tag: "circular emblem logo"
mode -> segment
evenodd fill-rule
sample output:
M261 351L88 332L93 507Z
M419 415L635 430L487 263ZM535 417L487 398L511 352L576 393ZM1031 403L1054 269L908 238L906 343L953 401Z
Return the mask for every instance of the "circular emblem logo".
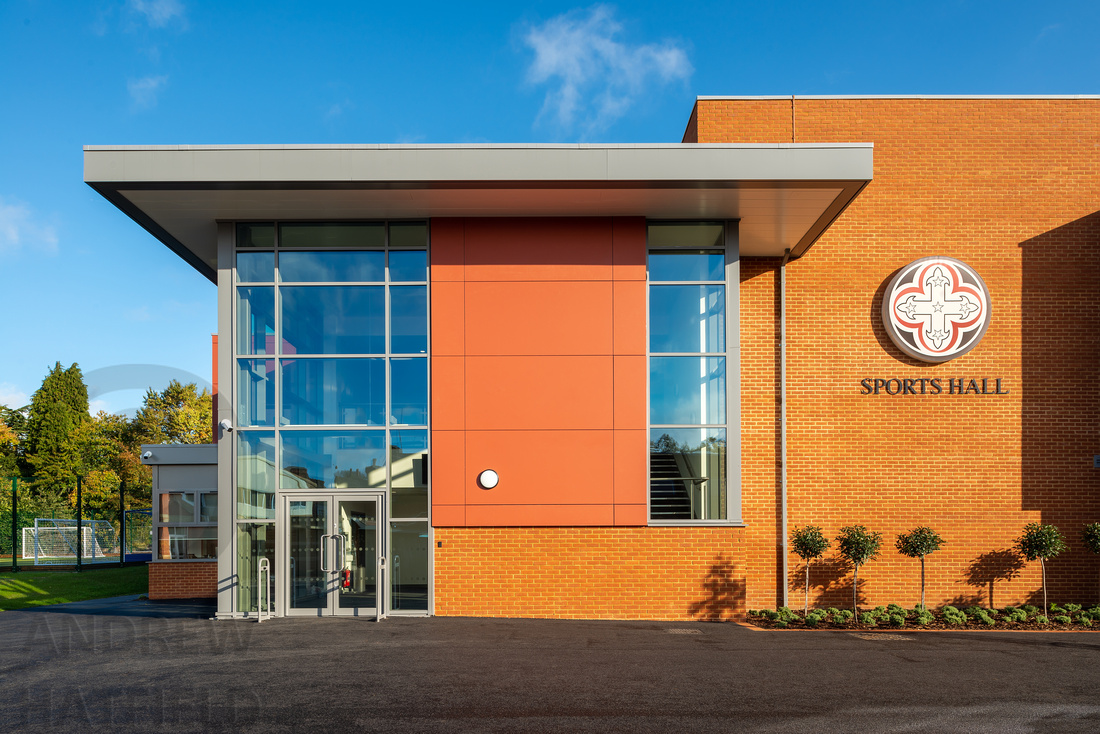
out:
M962 355L974 348L984 335L990 319L991 307L987 286L975 271L960 261L944 257L930 257L918 260L903 268L890 282L883 299L883 321L890 339L904 352L915 359L932 363L941 363Z

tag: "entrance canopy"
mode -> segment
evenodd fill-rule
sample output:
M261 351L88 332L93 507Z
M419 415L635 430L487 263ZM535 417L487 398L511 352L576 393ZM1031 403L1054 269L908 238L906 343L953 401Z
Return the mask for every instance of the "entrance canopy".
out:
M872 178L873 148L871 143L791 144L503 145L366 145L86 146L84 150L85 181L213 282L217 268L216 223L225 220L340 220L507 216L642 216L652 219L738 219L741 256L781 256L788 247L793 257L801 257Z

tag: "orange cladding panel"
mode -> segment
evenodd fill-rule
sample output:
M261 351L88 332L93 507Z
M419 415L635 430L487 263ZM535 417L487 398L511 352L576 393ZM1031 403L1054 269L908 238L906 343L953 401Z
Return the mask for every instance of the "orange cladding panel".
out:
M472 431L467 433L466 452L466 501L468 505L568 505L611 504L613 500L613 466L614 443L612 430L591 430L587 431ZM476 476L485 469L493 469L501 479L494 489L482 489L476 484Z
M432 518L432 526L437 528L442 527L464 527L466 523L465 515L466 511L465 505L447 505L435 504L433 499Z
M435 430L461 430L465 428L464 375L464 357L435 357L432 362L431 385L431 397L432 425Z
M612 286L610 282L590 281L544 282L471 282L466 284L466 353L472 355L607 355L612 352Z
M465 351L465 317L464 313L465 285L460 282L441 281L431 283L431 350L433 355L463 355Z
M467 281L542 280L610 280L612 276L612 219L597 219L550 218L546 219L467 219L465 226L465 276Z
M467 525L473 527L550 527L611 526L614 520L614 509L611 504L574 506L564 505L515 505L503 506L483 505L479 506L471 505L466 508Z
M430 226L430 276L432 281L462 281L464 277L464 219L432 219Z
M646 357L632 356L614 356L614 428L619 429L643 429L647 426L646 409Z
M468 430L609 429L613 427L613 357L577 356L499 356L495 357L466 357L466 425Z
M647 503L648 483L647 467L648 457L647 429L614 431L614 500L616 504L643 504Z
M465 472L465 447L466 433L461 431L448 431L432 430L432 454L431 458L432 484L432 504L448 505L464 504L465 500L464 480Z
M614 313L614 350L616 354L627 354L644 355L646 351L646 326L647 322L646 305L646 283L642 281L617 281L613 283Z

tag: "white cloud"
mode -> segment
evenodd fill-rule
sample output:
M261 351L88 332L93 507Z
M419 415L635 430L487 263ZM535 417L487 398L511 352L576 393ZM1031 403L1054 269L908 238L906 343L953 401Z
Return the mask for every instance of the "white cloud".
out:
M155 106L160 91L168 83L168 75L146 77L139 79L132 79L126 84L135 108L142 109L147 109Z
M604 129L624 115L642 95L651 93L654 86L688 78L694 71L684 50L672 42L634 45L618 40L623 28L615 19L613 9L601 4L584 11L574 10L527 29L523 40L534 52L535 56L527 71L527 80L536 85L550 84L539 118L552 114L559 126L566 129L580 123L588 133Z
M162 28L177 19L179 23L185 25L184 6L179 0L130 0L129 5L131 9L143 16L148 24L154 28Z
M22 202L0 197L0 254L21 249L24 245L52 255L57 253L58 237L54 226L41 223L29 206Z
M24 407L30 403L30 399L29 395L11 383L0 383L0 404L14 409Z

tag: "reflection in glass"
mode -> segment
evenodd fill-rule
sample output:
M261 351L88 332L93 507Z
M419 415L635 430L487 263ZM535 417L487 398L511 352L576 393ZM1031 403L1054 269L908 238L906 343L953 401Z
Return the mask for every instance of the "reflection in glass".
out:
M281 434L282 443L281 484L283 489L342 488L375 488L386 487L386 471L385 431L297 431L283 430Z
M725 429L702 428L694 429L653 428L650 437L650 518L656 520L712 520L727 518L726 493L727 459Z
M390 288L391 310L391 354L422 354L427 352L427 286L397 286Z
M426 358L395 358L390 360L391 368L391 412L390 421L391 425L427 425L427 413L428 375Z
M216 523L218 518L218 495L214 492L200 494L200 505L199 522L207 522Z
M237 518L242 519L275 519L275 436L273 431L238 431L237 492Z
M725 314L725 287L721 285L655 285L650 287L650 352L724 352L726 323Z
M725 357L672 357L650 356L650 423L658 425L693 425L725 423L726 384Z
M391 522L390 527L391 534L390 540L392 552L391 572L392 586L392 610L402 610L426 611L428 607L428 525L424 522Z
M324 425L361 424L381 426L385 424L385 360L381 358L351 358L347 359L304 359L282 360L282 407L283 425Z
M195 523L195 494L190 492L183 493L173 492L160 494L160 522L183 523Z
M160 527L161 537L159 557L162 559L179 560L204 559L217 558L217 534L218 530L216 526Z
M426 222L396 222L390 224L390 248L423 248L427 247L428 230Z
M383 281L385 256L384 251L365 251L361 252L345 251L289 251L279 253L279 277L282 282L328 282Z
M390 251L389 256L389 272L390 280L394 282L405 281L427 281L427 254L425 250L409 250L407 251Z
M279 225L280 248L312 247L323 248L343 248L366 249L382 248L385 244L384 226L380 223L289 223Z
M273 248L275 229L273 223L237 223L236 228L236 241L237 247L260 248Z
M342 578L344 572L348 572L348 585L340 584L338 607L346 609L371 609L377 607L377 578L378 532L377 502L360 500L338 500L337 518L339 534L335 570L339 571Z
M236 255L237 275L238 282L272 282L274 278L274 252L241 252Z
M680 247L713 248L724 246L724 225L720 222L655 222L648 225L648 244L649 248Z
M649 256L649 281L714 281L721 282L725 280L724 269L724 251L684 250L661 252L651 252Z
M283 352L289 354L367 354L384 353L385 323L384 287L380 286L284 286L280 289L283 339Z
M274 354L275 315L273 287L239 287L237 308L238 354Z
M321 609L327 607L327 596L330 586L334 581L331 573L323 568L332 568L331 541L321 536L328 535L328 501L289 501L288 531L290 574L290 591L288 603L290 609Z
M390 451L391 491L391 516L398 518L428 518L428 497L427 493L428 475L427 430L395 430L391 432Z
M237 419L240 426L274 426L275 396L274 380L275 360L254 360L240 359L238 363L238 406Z
M270 585L264 594L265 608L268 598L274 603L274 588L276 576L275 541L275 523L237 523L237 565L238 611L258 611L257 574L257 564L261 558L267 558L270 563L271 574Z

